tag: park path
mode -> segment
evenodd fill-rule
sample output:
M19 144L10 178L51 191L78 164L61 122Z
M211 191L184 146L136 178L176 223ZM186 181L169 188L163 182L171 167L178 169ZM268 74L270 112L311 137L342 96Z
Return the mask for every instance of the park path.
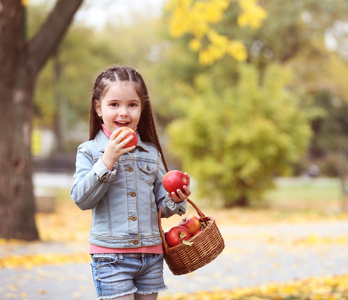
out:
M162 295L181 293L193 293L199 291L230 290L239 287L257 286L271 282L283 282L310 277L315 277L348 274L348 221L315 222L294 224L284 223L276 223L269 225L233 225L219 226L225 241L226 247L220 256L208 265L190 274L178 276L173 276L165 265L165 277L168 288ZM28 269L23 268L11 269L0 269L0 299L61 300L80 299L89 300L96 299L93 283L91 279L89 261L81 263L69 263L53 265L41 265ZM13 255L20 255L38 253L82 253L88 250L88 245L83 243L39 243L0 245L0 257L9 252Z

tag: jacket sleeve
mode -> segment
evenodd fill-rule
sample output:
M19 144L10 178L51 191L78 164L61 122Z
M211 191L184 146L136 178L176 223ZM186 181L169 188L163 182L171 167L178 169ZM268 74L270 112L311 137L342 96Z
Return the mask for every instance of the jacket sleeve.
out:
M162 179L166 172L160 155L158 152L158 166L159 164L158 174L154 184L154 189L156 200L157 208L162 207L162 218L167 218L175 214L182 215L186 213L187 200L177 203L173 201L170 197L168 197L167 193L162 184Z
M115 167L112 171L108 170L100 157L94 164L94 160L86 142L78 147L76 158L76 171L73 178L73 185L71 191L71 197L79 208L83 210L92 209L100 200L108 188L111 181L115 178L117 170Z

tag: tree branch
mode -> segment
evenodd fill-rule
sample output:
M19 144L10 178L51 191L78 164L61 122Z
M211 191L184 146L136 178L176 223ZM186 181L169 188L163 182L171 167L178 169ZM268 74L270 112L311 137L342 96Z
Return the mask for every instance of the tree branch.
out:
M33 70L35 73L40 71L63 37L69 27L76 12L84 0L58 0L53 10L52 10L44 24L41 27L37 33L29 42L28 48Z

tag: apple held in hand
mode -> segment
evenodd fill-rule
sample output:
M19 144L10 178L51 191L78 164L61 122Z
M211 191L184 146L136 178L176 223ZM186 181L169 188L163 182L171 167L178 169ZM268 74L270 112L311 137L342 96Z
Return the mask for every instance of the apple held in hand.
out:
M118 133L116 137L120 135L123 132L127 130L131 132L121 141L123 141L131 135L132 137L133 135L133 139L128 143L124 146L124 148L128 148L134 146L136 146L138 142L138 139L136 134L135 131L130 128L126 127L122 127L122 130Z
M176 246L177 245L184 241L188 240L191 236L191 235L187 228L180 226L176 226L174 227L173 227L165 234L166 240L170 247Z
M192 235L197 232L197 231L201 229L201 225L199 220L196 216L192 215L188 215L188 216L181 220L178 225L181 226L182 226L188 229L191 235Z
M184 191L183 186L188 185L189 183L189 178L182 172L177 170L173 170L166 173L163 177L162 182L163 186L168 193L176 192L177 189L180 189L183 193Z

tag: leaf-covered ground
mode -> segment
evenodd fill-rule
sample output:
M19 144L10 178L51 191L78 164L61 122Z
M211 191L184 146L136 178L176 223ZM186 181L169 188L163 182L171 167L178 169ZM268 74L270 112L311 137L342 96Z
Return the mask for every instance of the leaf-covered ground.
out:
M337 276L324 278L309 278L304 280L294 281L286 283L275 283L264 285L259 287L245 288L240 288L229 291L228 290L211 292L199 291L194 294L182 294L178 293L160 298L162 300L214 300L296 300L344 300L348 299L348 275L341 276Z
M170 291L161 294L160 300L185 299L230 299L243 300L280 299L291 300L348 299L348 269L344 272L348 259L348 234L343 227L337 231L336 227L347 224L348 214L341 211L336 202L319 202L315 205L303 206L300 202L253 209L236 209L224 210L212 209L193 198L205 215L214 216L224 236L226 247L222 255L210 266L179 278L167 274L165 278ZM88 252L88 236L91 219L90 212L79 210L68 198L68 194L61 194L54 213L38 213L36 219L42 241L26 242L11 240L0 240L0 299L62 299L51 295L49 284L55 283L54 277L60 278L61 283L72 285L71 292L64 299L93 299L90 275L87 270L90 259ZM327 260L319 269L312 269L308 266L312 258ZM179 217L162 220L164 230L178 223ZM295 279L286 273L294 272L302 268L308 276ZM62 268L69 265L71 276L61 275ZM260 279L272 273L274 277L266 283ZM250 283L250 287L246 287L242 279L243 275ZM333 272L337 266L342 267L338 273ZM190 206L187 213L196 213ZM81 282L79 286L74 286L74 280ZM283 264L282 259L291 260ZM244 273L237 273L239 267Z

